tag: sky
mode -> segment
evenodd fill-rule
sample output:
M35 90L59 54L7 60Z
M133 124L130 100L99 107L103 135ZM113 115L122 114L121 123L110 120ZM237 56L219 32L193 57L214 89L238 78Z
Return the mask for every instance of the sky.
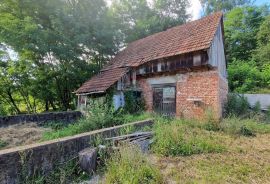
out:
M199 1L200 0L190 0L191 2L191 6L188 10L188 12L192 15L191 19L194 20L199 19L201 16L202 11L202 7Z
M191 6L188 11L189 11L189 12L192 16L192 20L195 20L200 18L202 13L202 7L199 1L200 0L190 0L191 4ZM268 3L270 6L270 0L255 0L254 4L257 5L262 5Z
M202 15L202 7L199 1L200 0L190 0L191 6L188 10L188 11L191 15L191 19L194 20L199 19ZM254 4L257 5L262 5L268 3L270 4L270 0L255 0ZM108 3L111 4L111 0L107 0Z

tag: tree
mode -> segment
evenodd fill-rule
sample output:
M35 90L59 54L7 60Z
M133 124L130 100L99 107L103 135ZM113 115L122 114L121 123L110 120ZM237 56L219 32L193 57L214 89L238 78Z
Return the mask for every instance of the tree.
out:
M241 60L249 60L252 56L252 51L257 48L257 41L256 36L260 26L264 19L263 9L259 7L252 6L240 7L234 9L226 14L225 19L224 25L225 33L225 43L228 63L234 60L232 59Z
M236 7L250 4L250 0L216 0L200 0L201 6L202 4L204 14L207 15L208 15L214 12L221 11L225 13L230 11L231 10Z
M163 31L173 26L185 23L188 20L189 16L187 12L187 8L189 5L189 0L154 0L152 5L149 4L147 0L115 0L110 8L111 16L115 17L115 21L118 24L119 32L122 33L124 43L131 42L138 39L142 38L157 32Z
M16 0L12 1L4 0L0 4L0 43L4 43L12 47L19 55L19 62L24 61L32 61L36 67L32 74L35 81L31 85L35 87L33 90L38 93L37 97L45 103L45 109L49 110L49 105L53 107L59 107L64 110L72 108L71 102L74 97L72 93L75 90L87 79L101 68L104 64L117 50L120 42L115 34L114 29L111 29L111 20L108 13L108 9L104 1L86 0L79 1L75 0L64 1L60 0L45 0L41 1L29 0Z
M228 73L229 89L232 91L240 93L250 92L254 92L255 91L259 88L263 86L262 75L259 70L255 62L243 61L237 60L233 60L228 66Z
M265 20L260 26L259 30L257 34L257 43L258 47L255 52L254 54L254 58L257 62L259 66L262 66L266 64L269 65L270 63L270 16L267 16Z

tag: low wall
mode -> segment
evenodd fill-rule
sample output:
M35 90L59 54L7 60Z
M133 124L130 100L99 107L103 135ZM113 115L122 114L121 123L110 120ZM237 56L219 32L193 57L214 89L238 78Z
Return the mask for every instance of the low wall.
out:
M42 175L46 175L50 171L58 164L67 161L72 158L77 157L79 152L84 149L90 146L95 137L98 135L104 138L110 137L118 135L120 131L123 127L132 126L136 128L140 128L146 126L151 126L154 122L151 120L144 120L146 121L141 121L118 126L98 130L64 138L26 146L22 146L5 150L0 151L0 184L10 184L21 183L20 179L23 173L28 175L32 175L36 170L40 171Z
M70 111L66 112L53 112L49 113L31 114L20 115L8 116L0 116L0 127L3 127L21 123L27 123L34 122L39 124L40 125L41 125L47 122L54 121L60 121L64 123L69 123L73 122L79 118L80 118L82 114L81 113L80 111Z
M243 94L247 99L250 105L253 106L254 106L256 102L260 102L261 108L263 110L268 110L268 108L270 105L270 94Z

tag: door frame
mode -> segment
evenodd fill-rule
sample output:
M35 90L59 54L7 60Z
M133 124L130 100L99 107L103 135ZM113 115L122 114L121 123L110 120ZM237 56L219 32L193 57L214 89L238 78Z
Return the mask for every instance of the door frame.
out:
M154 96L154 92L155 92L154 88L163 88L170 87L174 87L175 90L174 99L175 108L174 106L174 112L173 112L170 114L163 114L166 115L171 116L175 116L176 112L176 102L177 92L176 83L163 83L161 84L153 84L151 85L153 93L152 91L152 95L153 101L152 107L153 111L155 111L154 100L155 100Z

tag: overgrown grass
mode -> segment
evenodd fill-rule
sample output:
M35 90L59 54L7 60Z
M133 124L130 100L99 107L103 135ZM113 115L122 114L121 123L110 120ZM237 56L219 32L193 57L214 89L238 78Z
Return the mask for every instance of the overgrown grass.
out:
M154 152L165 156L188 156L194 154L219 152L223 152L227 149L219 143L219 137L213 133L199 128L192 121L182 120L172 120L172 121L161 119L155 122L154 130L155 134L154 139L154 143L152 149Z
M151 114L145 113L144 114L132 115L129 114L123 115L108 116L104 114L92 116L78 120L76 123L68 125L69 126L59 129L55 129L51 131L47 132L44 133L43 136L42 140L50 140L63 137L70 136L94 130L113 126L127 123L131 122L144 120L152 117Z
M253 136L257 134L261 134L270 133L270 124L265 123L261 123L254 119L241 119L235 116L231 116L231 117L223 119L224 120L220 123L220 127L223 132L233 135L240 135L249 136Z
M107 184L112 184L119 183L123 184L127 183L134 184L140 183L147 184L159 184L164 183L164 181L161 174L154 166L150 164L145 155L143 155L137 147L129 147L125 146L120 148L119 152L115 152L112 156L108 161L106 165L105 182Z
M80 182L89 178L89 175L88 175L80 169L79 165L78 160L79 159L75 158L57 166L56 167L53 171L49 172L46 176L37 172L36 172L30 176L27 175L27 173L21 173L20 178L21 183L28 184L45 184L43 183L49 184L53 184L58 183L63 184L72 183L76 183Z

